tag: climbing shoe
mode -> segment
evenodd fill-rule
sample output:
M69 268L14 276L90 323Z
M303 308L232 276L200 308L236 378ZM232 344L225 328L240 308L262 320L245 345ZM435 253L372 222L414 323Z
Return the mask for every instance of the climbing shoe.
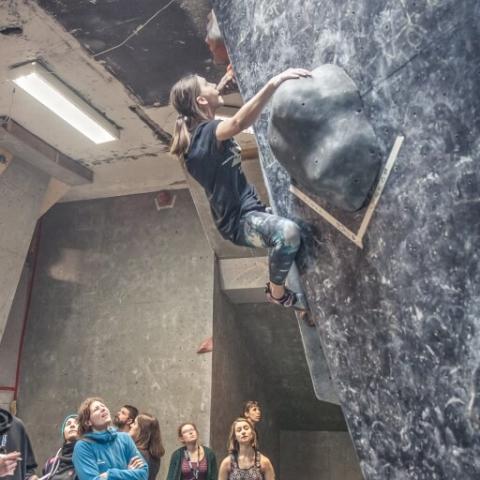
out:
M267 283L265 289L266 297L268 302L282 306L287 308L291 308L301 310L305 310L304 302L301 301L302 295L294 292L289 289L285 286L285 292L283 296L278 299L273 296L270 289L270 285L271 284Z

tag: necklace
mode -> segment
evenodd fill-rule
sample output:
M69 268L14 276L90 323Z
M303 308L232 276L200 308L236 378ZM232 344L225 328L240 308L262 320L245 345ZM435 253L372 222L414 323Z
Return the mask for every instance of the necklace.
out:
M185 457L188 463L190 470L192 473L195 480L198 480L200 471L200 447L198 444L197 449L197 458L196 467L194 468L191 460L190 453L187 448L185 451Z

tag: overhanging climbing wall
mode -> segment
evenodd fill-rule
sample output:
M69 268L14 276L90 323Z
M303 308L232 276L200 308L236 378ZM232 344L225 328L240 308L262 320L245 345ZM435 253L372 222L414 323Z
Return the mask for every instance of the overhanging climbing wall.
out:
M378 138L385 162L398 134L406 136L360 248L289 191L289 177L272 156L267 141L268 110L255 126L264 170L274 204L279 212L302 222L306 236L299 267L322 343L366 480L445 479L465 480L480 478L480 277L479 273L480 213L479 155L480 151L480 34L478 24L480 5L477 0L334 0L212 0L244 97L249 98L274 74L294 65L312 69L326 62L341 66L358 86L368 117ZM314 200L352 231L356 232L366 210L355 213L342 212L318 198Z

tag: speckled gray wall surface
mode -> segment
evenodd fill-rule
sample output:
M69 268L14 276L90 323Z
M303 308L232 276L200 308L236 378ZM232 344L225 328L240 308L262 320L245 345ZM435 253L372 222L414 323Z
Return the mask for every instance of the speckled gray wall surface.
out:
M405 134L405 140L365 238L365 247L361 251L288 192L289 177L272 156L267 143L268 108L256 124L257 139L262 153L262 164L275 208L283 214L298 220L304 226L305 242L298 264L365 478L369 480L403 479L474 479L480 476L480 353L480 287L478 250L480 231L480 190L478 169L480 117L480 39L478 24L480 5L477 0L405 0L401 1L305 0L213 0L244 98L250 98L271 76L290 66L314 68L326 62L340 65L359 87L367 116L376 133L385 159L398 134ZM355 231L364 212L345 214L318 202Z
M176 429L184 421L195 421L203 440L207 443L210 435L210 415L212 354L196 354L201 341L213 334L213 254L204 235L188 190L177 191L174 209L156 211L153 194L149 194L55 205L44 217L36 275L22 358L18 414L25 422L40 465L60 447L59 425L65 414L75 411L86 396L102 396L114 414L121 405L128 403L159 417L166 452L158 478L165 477L171 452L179 446Z

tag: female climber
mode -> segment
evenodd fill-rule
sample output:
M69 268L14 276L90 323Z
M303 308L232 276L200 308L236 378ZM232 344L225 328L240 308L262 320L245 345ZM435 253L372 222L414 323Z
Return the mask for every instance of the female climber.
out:
M312 76L309 71L302 69L289 69L270 79L262 89L238 110L234 116L223 120L215 119L215 111L223 105L223 98L214 84L197 75L188 75L177 82L170 92L170 102L178 113L170 152L178 157L192 176L205 190L216 225L223 237L238 245L253 247L269 248L269 280L265 289L268 302L300 309L299 295L285 287L285 281L301 242L299 227L291 220L266 212L266 207L259 200L253 186L248 183L240 165L241 159L240 147L232 137L253 124L277 88L285 81Z

